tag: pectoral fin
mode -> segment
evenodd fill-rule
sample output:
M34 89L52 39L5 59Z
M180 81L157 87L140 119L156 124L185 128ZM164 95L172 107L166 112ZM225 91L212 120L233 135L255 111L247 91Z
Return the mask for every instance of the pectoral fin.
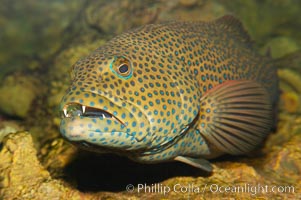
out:
M201 158L195 158L180 156L176 156L174 160L182 162L192 166L203 170L208 172L212 172L213 169L209 161L206 160Z
M211 90L204 95L201 100L201 114L200 112L201 121L199 128L200 132L209 143L222 152L236 155L243 154L252 150L264 139L269 132L272 126L272 107L270 98L268 93L260 84L253 81L229 81Z

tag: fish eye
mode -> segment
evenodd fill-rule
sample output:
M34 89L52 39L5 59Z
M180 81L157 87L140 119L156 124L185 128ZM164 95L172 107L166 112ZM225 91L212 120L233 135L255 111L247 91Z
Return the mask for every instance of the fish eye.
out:
M110 63L110 68L112 72L120 78L125 79L129 79L132 75L132 70L133 72L132 66L130 60L122 56L115 56L111 64Z
M127 64L121 64L118 68L119 73L122 74L126 74L129 70L129 68Z

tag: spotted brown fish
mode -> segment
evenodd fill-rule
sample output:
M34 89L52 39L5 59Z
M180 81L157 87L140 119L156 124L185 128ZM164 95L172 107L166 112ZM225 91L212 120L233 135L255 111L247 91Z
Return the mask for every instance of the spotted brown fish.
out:
M258 146L271 130L274 121L273 111L278 99L278 81L276 71L269 59L261 56L254 51L249 37L242 27L241 23L232 16L225 16L212 22L173 22L162 24L147 25L117 36L75 64L72 71L72 83L67 93L62 99L60 107L63 113L60 129L63 136L68 140L88 150L99 152L112 152L126 156L136 161L148 163L152 163L177 160L208 171L212 170L210 163L204 159L213 158L223 154L230 154L237 155L246 153Z

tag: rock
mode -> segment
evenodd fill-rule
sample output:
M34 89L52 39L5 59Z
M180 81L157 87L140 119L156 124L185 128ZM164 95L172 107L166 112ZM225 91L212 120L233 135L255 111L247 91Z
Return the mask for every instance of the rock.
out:
M301 93L301 89L299 86L301 83L301 78L299 74L294 70L288 69L279 69L278 71L278 75L280 79L280 88L284 90L281 96L287 111L296 111L299 106L300 108L300 104L299 97Z
M134 27L141 25L155 22L157 15L158 10L157 7L157 2L153 1L127 0L122 1L116 0L112 0L110 1L95 1L89 4L85 12L85 16L87 24L90 28L95 30L103 34L107 34L111 36L117 34Z
M268 51L269 51L273 59L274 58L280 58L284 56L297 51L300 49L300 45L298 45L298 42L288 37L277 37L268 41L266 45L263 47L261 51L262 53L263 54Z
M2 142L3 138L7 135L12 133L16 133L18 131L23 130L19 124L13 121L1 121L0 119L0 143Z
M300 38L299 28L301 21L299 16L301 5L294 0L266 0L258 2L256 1L248 1L234 0L230 1L218 0L221 4L225 6L228 11L236 16L243 22L244 26L252 37L256 42L257 44L263 43L265 39L275 37L275 35L286 35L293 38Z
M73 191L62 182L58 180L52 180L49 173L39 162L37 156L37 152L33 144L32 138L28 132L20 132L16 133L10 134L4 139L0 153L0 186L1 184L0 196L5 199L37 199L35 200L44 199L71 199L80 199L79 192Z
M50 172L52 176L61 177L59 176L64 176L65 173L63 169L75 158L77 150L75 147L68 143L62 138L58 138L46 144L41 148L40 153L41 161L44 167Z
M197 1L191 0L193 1L180 1L177 4L177 1L164 1L162 4L158 5L160 11L158 14L157 21L160 22L165 22L169 20L175 20L191 21L191 20L195 21L199 20L202 21L213 20L226 14L228 14L227 10L223 4L215 1ZM184 6L183 3L184 2L187 3Z
M50 178L49 174L39 163L36 156L36 151L33 147L33 143L29 133L23 132L21 133L16 133L8 135L3 142L4 143L1 152L0 151L1 159L0 170L2 179L1 184L4 189L2 190L1 194L5 197L10 198L14 197L16 198L20 192L26 195L30 195L30 190L33 190L36 184L46 180Z
M38 86L38 81L32 77L23 75L15 74L17 75L8 76L3 82L0 88L0 92L1 96L0 101L0 111L8 115L22 118L26 117L30 109L32 104L35 99L38 92L37 84Z
M179 2L182 6L187 7L191 7L197 5L198 1L196 0L180 0Z
M278 69L283 69L294 70L296 74L297 73L300 74L301 72L300 68L301 64L301 49L297 51L289 54L280 58L276 59L273 59L273 61L275 65L275 67L280 68Z
M76 18L83 5L83 0L73 1L57 1L41 2L36 0L18 1L13 1L1 0L2 9L0 9L0 24L3 28L0 34L1 40L0 53L0 80L2 79L2 75L31 68L40 68L45 67L44 62L50 59L59 51L61 47L66 45L63 41L71 39L76 33L77 26L78 24ZM19 16L26 16L26 19L22 17ZM72 30L75 32L67 32ZM39 61L38 64L35 62Z
M265 170L267 174L273 174L274 178L275 179L279 181L278 184L282 183L290 183L296 185L300 185L301 183L300 175L301 173L301 151L299 147L297 146L299 145L301 141L300 132L297 133L292 137L290 141L285 144L284 146L278 147L274 151L269 154L264 162L263 167Z
M278 74L280 81L280 91L281 89L279 108L281 111L291 113L291 114L300 112L301 110L301 90L299 86L297 86L301 84L301 79L300 74L298 74L295 70L289 69L288 67L286 68L280 69L278 70Z
M291 113L296 113L298 110L300 106L300 102L299 95L293 92L283 92L280 97L283 103L283 109L288 112Z

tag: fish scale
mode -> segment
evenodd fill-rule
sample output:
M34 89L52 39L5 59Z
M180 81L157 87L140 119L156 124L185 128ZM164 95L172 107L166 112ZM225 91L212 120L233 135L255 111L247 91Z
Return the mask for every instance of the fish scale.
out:
M146 25L119 35L97 49L88 56L78 61L72 68L72 84L60 103L60 110L64 112L60 128L62 135L68 140L89 150L99 152L113 152L123 155L140 162L150 163L177 160L208 171L212 169L209 163L203 158L212 158L226 153L233 154L243 154L255 148L268 134L273 124L273 118L272 113L278 98L278 81L276 71L269 59L258 55L253 49L249 37L242 27L241 23L232 16L225 16L212 22L171 22L163 24ZM262 122L258 122L257 117L262 117Z

